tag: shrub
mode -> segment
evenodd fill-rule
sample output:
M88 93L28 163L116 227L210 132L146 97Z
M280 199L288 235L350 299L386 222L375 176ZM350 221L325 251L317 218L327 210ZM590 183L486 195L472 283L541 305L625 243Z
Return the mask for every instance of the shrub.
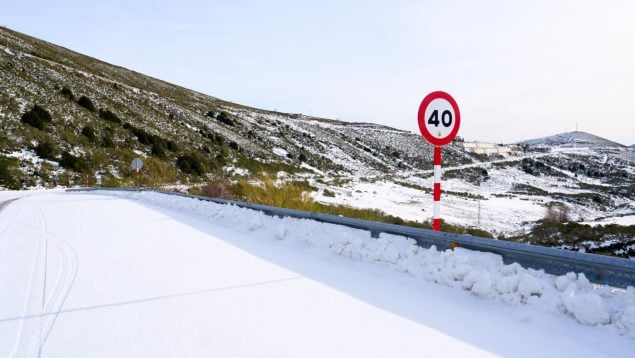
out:
M72 170L78 172L82 172L87 169L86 164L82 158L76 157L69 153L65 151L62 155L61 159L59 163L63 168Z
M78 104L91 112L95 112L96 110L96 108L92 101L86 96L82 95L77 102Z
M100 108L99 113L100 118L104 119L104 120L115 123L121 125L122 122L120 118L113 112L108 109L105 110Z
M166 157L165 151L163 147L162 146L157 144L153 144L151 150L151 154L161 159L165 159Z
M43 130L45 125L44 121L41 120L39 116L35 113L31 111L27 111L29 112L24 113L22 117L21 118L21 122L25 123L31 126L40 130Z
M303 153L302 153L298 156L298 160L301 162L303 162L307 161L307 158L305 154Z
M222 111L215 119L221 122L230 126L235 126L235 122L230 118L228 113L224 111Z
M564 223L569 221L569 211L570 211L569 207L564 204L558 203L553 203L547 207L546 212L544 219L544 222L551 223Z
M40 130L43 130L46 124L52 122L52 118L49 112L45 109L39 105L35 105L31 110L24 113L21 118L21 122L28 124L31 126Z
M52 121L52 117L48 111L42 107L36 104L31 111L36 113L43 121L47 123L51 123Z
M229 146L231 149L238 150L239 148L238 144L235 141L231 141L229 144Z
M161 155L158 153L163 153L163 157L165 157L165 149L172 150L170 151L176 152L178 148L175 142L166 140L156 135L150 134L146 132L142 129L135 127L126 122L123 126L125 129L129 129L137 138L141 144L152 145L153 154L155 153Z
M88 138L91 142L95 140L95 134L94 129L90 126L86 126L82 129L81 134L82 135Z
M72 101L75 101L75 97L71 90L68 87L64 86L61 91L61 94L68 99Z
M35 148L36 153L40 158L45 159L53 160L55 155L55 147L49 142L40 142Z
M17 159L11 158L0 157L0 186L4 187L11 190L16 190L21 189L21 185L19 181L15 179L13 171L13 167L17 164Z
M106 148L114 148L115 146L115 144L111 137L107 135L105 135L102 139L102 146Z
M224 145L225 141L224 137L222 135L218 134L214 134L214 140L215 140L217 144L222 145L220 146Z
M210 110L210 111L207 112L206 116L212 118L216 117L215 116L215 112Z
M203 166L202 161L196 154L189 154L178 157L176 163L177 167L183 172L189 174L196 174L200 176L204 174L204 170Z
M237 198L233 192L231 182L226 178L221 178L209 183L202 188L202 194L209 197L216 198L232 200Z
M167 149L173 152L177 152L178 151L178 147L176 143L172 141L168 140L167 143Z
M322 194L327 197L334 197L337 195L334 192L327 189L324 189Z

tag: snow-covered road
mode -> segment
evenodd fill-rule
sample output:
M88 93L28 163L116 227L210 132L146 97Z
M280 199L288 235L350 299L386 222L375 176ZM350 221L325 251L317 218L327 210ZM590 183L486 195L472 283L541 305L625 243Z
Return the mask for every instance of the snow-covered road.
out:
M357 261L302 242L284 239L290 229L284 225L258 231L262 222L251 217L234 218L225 225L172 208L139 201L102 195L41 192L21 193L0 193L0 202L23 196L6 204L0 213L0 356L27 357L409 357L436 356L632 356L635 340L619 333L614 326L585 327L569 317L561 317L532 305L506 306L497 301L479 299L457 287L447 287L382 265ZM315 240L320 240L321 231L313 229Z

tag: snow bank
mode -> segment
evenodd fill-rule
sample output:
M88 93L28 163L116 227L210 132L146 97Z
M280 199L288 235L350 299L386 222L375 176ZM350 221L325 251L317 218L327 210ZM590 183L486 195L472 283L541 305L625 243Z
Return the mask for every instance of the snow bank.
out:
M479 298L514 306L526 305L561 316L570 316L582 324L591 326L604 325L614 327L619 334L635 338L635 288L629 286L626 290L591 284L584 274L571 272L562 276L549 275L542 270L525 269L517 263L505 265L500 255L457 248L453 250L439 251L433 246L428 249L417 246L414 239L382 233L378 239L372 239L367 231L360 230L303 219L271 217L258 211L193 199L148 192L96 192L105 195L137 200L150 204L177 210L187 214L202 217L219 226L251 232L264 239L275 241L282 240L326 250L355 260L383 265L398 271L448 286L462 289Z

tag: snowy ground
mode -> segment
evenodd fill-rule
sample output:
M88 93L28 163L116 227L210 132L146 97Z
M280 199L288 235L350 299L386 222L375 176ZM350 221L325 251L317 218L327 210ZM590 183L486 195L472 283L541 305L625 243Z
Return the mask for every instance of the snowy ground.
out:
M545 214L544 204L548 199L542 197L529 199L525 196L515 196L497 197L482 189L455 179L444 181L442 190L464 193L477 193L485 198L480 200L474 198L462 197L454 195L442 194L441 210L443 221L453 224L470 227L478 227L494 233L507 235L521 231L523 222L532 222L543 218ZM406 220L422 222L432 220L433 214L433 198L431 193L408 187L389 181L366 182L357 180L353 180L342 188L328 186L326 189L335 193L335 197L324 196L323 192L318 192L314 198L320 202L331 204L340 204L363 209L369 208L381 210L389 214L400 217ZM428 180L422 180L417 184L425 188L433 188L432 177Z
M150 193L123 193L116 196L51 192L2 192L0 202L22 196L4 206L0 215L0 356L89 357L136 356L328 357L337 356L387 357L456 356L585 356L630 357L635 346L635 289L619 290L591 285L581 274L555 277L514 265L503 265L498 255L460 250L443 252L418 248L404 238L387 236L372 240L367 232L304 220L267 217L257 212L190 199Z
M525 173L517 168L494 168L491 164L511 160L505 159L485 163L471 164L442 169L443 171L477 167L486 167L489 175L488 179L477 185L458 179L446 179L442 177L441 216L443 221L456 225L483 229L497 235L511 236L523 234L537 221L545 217L546 205L555 200L548 194L578 194L591 192L578 188L578 182L584 182L588 184L601 185L599 180L579 177L574 179L574 173L566 172L564 177L536 176ZM328 204L340 204L363 209L377 209L406 220L423 222L433 220L433 176L429 174L421 178L414 173L401 173L395 177L371 176L352 177L347 181L333 185L311 182L320 189L314 196L317 201ZM588 206L568 203L570 217L575 221L592 222L597 219L606 218L601 224L616 223L622 225L632 225L635 207L629 199L613 197L615 207L627 207L626 211L604 211ZM548 195L513 193L514 184L522 184L544 190ZM517 161L523 158L537 158L548 154L531 155L510 158ZM335 196L324 195L324 188ZM560 170L554 166L552 170Z

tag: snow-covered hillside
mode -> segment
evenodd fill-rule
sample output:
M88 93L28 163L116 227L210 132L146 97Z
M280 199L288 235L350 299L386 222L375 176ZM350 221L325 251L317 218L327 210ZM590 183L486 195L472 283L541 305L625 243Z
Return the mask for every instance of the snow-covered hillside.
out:
M418 135L389 127L390 117L384 125L348 122L252 108L186 89L76 53L4 28L0 28L0 186L9 189L81 186L138 186L193 189L220 178L232 181L260 182L264 178L309 182L312 197L319 202L379 210L408 221L427 222L432 219L432 147ZM571 132L514 144L467 142L460 139L443 148L442 219L467 230L481 229L498 238L519 237L528 234L546 215L547 207L557 205L567 207L568 221L598 225L609 223L631 225L635 216L635 151L585 132ZM556 240L544 244L578 250L590 250L611 243L602 254L635 256L635 235L626 234L570 243ZM33 111L50 116L50 122L28 124ZM129 167L134 157L142 158L145 164L139 175Z
M474 356L565 356L630 357L635 333L635 290L593 286L581 275L552 276L515 265L503 265L499 256L459 249L445 252L420 248L404 238L386 235L374 240L366 232L303 220L268 217L259 212L185 198L149 193L135 193L98 195L43 192L3 192L0 201L19 198L5 205L0 214L0 287L3 293L0 308L0 355L20 357L201 356L264 357L385 356L418 357L426 355Z

